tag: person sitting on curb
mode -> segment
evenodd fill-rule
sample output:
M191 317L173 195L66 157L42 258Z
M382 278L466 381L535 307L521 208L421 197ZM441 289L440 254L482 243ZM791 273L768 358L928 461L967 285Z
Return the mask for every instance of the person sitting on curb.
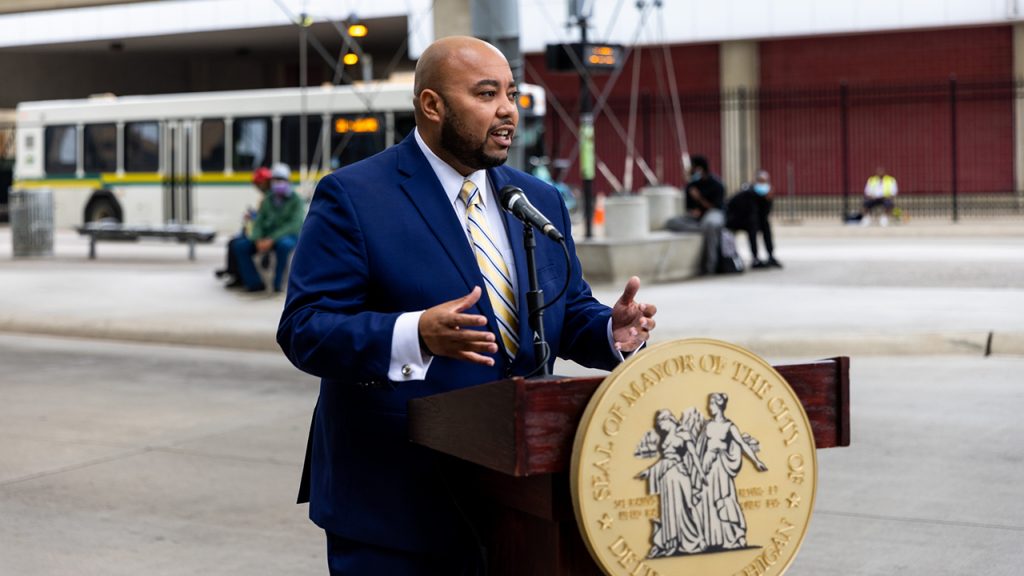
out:
M742 230L747 234L752 256L751 268L755 269L771 267L783 268L781 264L774 256L773 236L769 216L772 209L774 193L768 172L762 169L758 171L754 183L744 183L739 192L728 200L726 208L726 228L735 232ZM759 260L758 242L757 237L759 232L763 239L767 253L767 260Z
M291 173L287 164L277 163L271 169L270 191L264 199L253 222L252 230L249 237L240 239L235 245L234 252L239 268L239 274L248 292L256 292L266 289L252 258L253 253L265 254L273 251L276 257L273 285L274 292L281 292L288 259L295 247L306 213L305 201L293 191L290 181Z

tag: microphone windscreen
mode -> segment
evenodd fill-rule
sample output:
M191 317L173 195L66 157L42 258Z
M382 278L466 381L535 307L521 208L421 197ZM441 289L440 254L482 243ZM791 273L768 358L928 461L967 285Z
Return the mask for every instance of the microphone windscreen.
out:
M499 202L504 209L511 210L511 206L513 202L513 198L517 193L522 194L523 192L521 189L513 185L506 185L499 191L498 196Z

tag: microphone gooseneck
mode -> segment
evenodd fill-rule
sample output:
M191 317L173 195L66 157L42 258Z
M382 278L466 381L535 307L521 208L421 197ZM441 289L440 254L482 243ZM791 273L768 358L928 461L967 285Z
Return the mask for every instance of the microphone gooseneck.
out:
M499 191L498 196L501 206L523 222L536 228L542 233L557 242L563 241L564 237L554 225L538 210L530 203L525 194L520 188L512 185L506 185Z

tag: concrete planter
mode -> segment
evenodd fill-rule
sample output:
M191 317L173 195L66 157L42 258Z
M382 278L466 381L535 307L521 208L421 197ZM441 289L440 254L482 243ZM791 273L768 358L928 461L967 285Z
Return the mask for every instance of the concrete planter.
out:
M643 188L640 191L642 197L646 198L648 204L649 224L650 231L665 229L665 223L671 218L680 214L682 210L682 191L672 186L652 186Z
M648 202L643 196L612 196L605 199L605 237L609 239L637 239L645 237L649 231Z
M693 277L699 274L702 251L702 237L696 234L678 234L662 231L650 233L642 239L626 240L599 239L577 242L576 249L585 276L590 283L611 283L619 287L632 276L639 276L642 282L661 282L676 281Z

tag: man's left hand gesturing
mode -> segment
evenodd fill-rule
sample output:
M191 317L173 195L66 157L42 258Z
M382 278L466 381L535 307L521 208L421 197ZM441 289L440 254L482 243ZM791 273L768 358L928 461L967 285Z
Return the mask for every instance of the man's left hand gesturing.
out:
M640 287L640 279L634 275L627 283L623 293L612 309L612 336L616 349L624 353L629 353L638 349L649 337L656 324L654 317L657 311L656 306L636 301L635 297Z

